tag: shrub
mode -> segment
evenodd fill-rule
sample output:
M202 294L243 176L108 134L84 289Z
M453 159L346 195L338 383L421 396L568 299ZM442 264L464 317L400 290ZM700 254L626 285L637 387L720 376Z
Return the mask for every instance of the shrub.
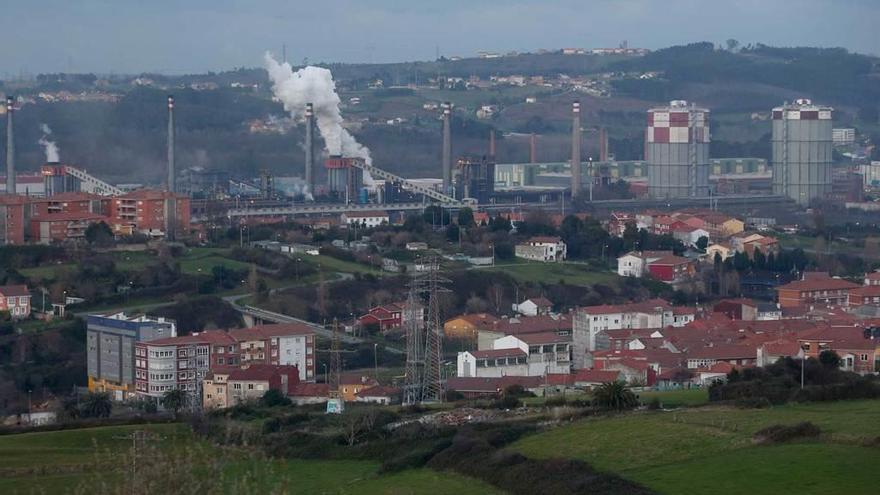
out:
M753 436L753 442L761 444L775 444L782 443L801 438L813 438L819 436L821 432L820 428L811 422L803 422L793 425L773 425L758 431Z
M602 384L593 391L593 404L597 407L602 409L619 411L636 408L639 404L638 399L632 391L622 382L616 381Z
M491 407L497 409L514 409L519 407L522 405L521 401L517 398L513 396L505 396L496 400L491 403Z

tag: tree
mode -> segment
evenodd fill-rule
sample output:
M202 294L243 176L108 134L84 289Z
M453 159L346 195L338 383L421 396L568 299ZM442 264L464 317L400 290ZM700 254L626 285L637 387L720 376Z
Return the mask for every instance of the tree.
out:
M187 398L186 393L180 389L173 389L166 392L161 399L161 403L164 408L173 412L176 417L179 412L185 406Z
M593 391L593 404L600 408L618 411L632 409L638 406L638 400L634 393L622 381L616 381L612 382L607 382L602 384Z
M707 236L703 236L699 237L695 244L695 247L701 251L705 252L706 249L708 245L709 240Z
M829 350L824 350L819 355L819 360L822 365L826 367L835 369L840 367L841 360L837 353Z
M113 231L105 222L101 221L101 222L90 224L86 229L84 235L89 244L105 245L111 243L114 238Z
M260 404L266 407L287 406L291 404L291 400L285 396L282 392L276 389L271 389L266 391L260 399Z
M80 409L79 410L81 417L88 418L104 418L109 417L112 411L113 404L109 394L103 392L87 393L81 401Z
M466 207L459 209L458 218L458 225L461 227L470 227L475 224L474 220L473 209Z

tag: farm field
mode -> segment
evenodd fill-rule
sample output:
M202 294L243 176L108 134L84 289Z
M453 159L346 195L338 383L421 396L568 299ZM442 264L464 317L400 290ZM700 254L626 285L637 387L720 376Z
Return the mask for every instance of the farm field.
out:
M599 283L612 285L617 283L620 277L613 273L596 271L582 264L568 263L555 263L521 262L523 263L506 264L483 269L504 272L520 282L545 283L559 283L562 279L566 284L586 286Z
M639 412L611 418L593 418L526 437L509 447L529 457L544 458L567 458L584 460L601 470L611 471L666 494L703 493L779 493L787 487L798 486L798 493L820 493L845 487L848 493L872 493L877 486L871 467L880 462L880 449L861 445L880 436L880 423L876 421L880 400L785 405L766 409L735 409L723 407L711 407L659 412ZM776 424L793 424L808 420L821 428L823 434L817 439L762 447L752 443L752 435L762 428Z
M163 452L177 452L185 458L204 458L209 448L214 459L215 448L203 445L191 435L187 426L180 424L118 426L0 436L0 493L9 494L91 492L103 493L120 484L129 467L125 460L131 449L131 432L138 430L148 431L154 443L162 442ZM222 467L223 483L233 493L240 490L252 493L335 494L463 494L491 494L500 493L489 485L452 473L439 472L428 469L414 469L391 474L377 474L380 463L369 461L281 460L255 459L240 450L226 456ZM109 466L113 468L96 470L96 466ZM100 483L105 483L103 492L98 490Z

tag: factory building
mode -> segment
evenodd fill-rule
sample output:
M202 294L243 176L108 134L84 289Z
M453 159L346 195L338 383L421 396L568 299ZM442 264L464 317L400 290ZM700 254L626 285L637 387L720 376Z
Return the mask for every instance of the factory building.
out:
M648 193L651 198L676 198L709 196L709 111L703 108L699 108L682 100L674 100L668 106L649 109L647 113L647 125L645 141L645 156L648 167Z
M363 163L365 159L354 157L343 157L338 155L334 155L325 160L325 167L327 174L327 191L329 195L339 201L347 203L352 203L357 202L363 188L363 170L355 165L358 163Z
M773 193L791 198L799 205L805 207L817 199L824 199L832 190L832 156L833 142L832 137L833 111L831 107L815 105L808 99L799 99L793 103L774 108L772 112L772 151Z
M481 157L466 157L458 160L456 169L455 196L459 201L468 198L476 199L479 204L487 204L494 193L495 177L495 165L493 156L485 156Z

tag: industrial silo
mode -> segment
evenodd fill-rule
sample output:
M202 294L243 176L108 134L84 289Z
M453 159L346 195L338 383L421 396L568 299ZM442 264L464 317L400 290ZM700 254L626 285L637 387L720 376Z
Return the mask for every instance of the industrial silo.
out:
M799 99L793 103L774 108L772 114L772 155L773 189L775 194L786 196L794 200L801 206L807 207L813 200L823 198L832 190L832 128L833 124L831 107L814 105L809 99Z
M665 107L648 109L648 123L645 139L645 156L648 172L648 195L655 198L675 198L708 196L709 192L709 111L703 108L699 108L682 100L675 100Z

